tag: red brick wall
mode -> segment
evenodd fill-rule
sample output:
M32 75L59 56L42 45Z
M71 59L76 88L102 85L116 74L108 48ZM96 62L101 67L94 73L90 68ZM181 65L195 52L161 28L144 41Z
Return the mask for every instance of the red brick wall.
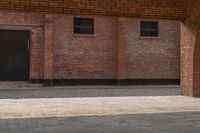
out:
M127 78L137 78L144 79L142 78L151 79L179 79L180 77L180 21L166 20L155 20L159 22L159 37L157 38L144 38L140 37L140 21L143 20L147 20L151 21L151 19L141 19L127 18L125 21L126 44L126 68Z
M115 55L117 51L117 45L115 41L117 39L115 35L116 19L112 17L94 17L95 21L95 36L75 35L73 33L73 17L64 15L48 15L48 20L53 22L55 26L53 37L54 41L54 78L57 79L92 78L116 78L115 76L117 72L116 68L117 56ZM179 40L180 36L180 31L179 29L180 25L180 21L164 20L158 20L160 25L160 37L152 39L140 38L140 19L135 19L123 18L123 26L120 30L125 32L125 63L125 70L124 68L125 74L123 78L135 79L140 78L162 79L175 78L175 79L180 78L180 44ZM93 17L91 16L85 16L88 17Z
M53 37L54 41L54 79L60 79L93 78L109 78L113 79L115 75L116 58L115 55L115 45L113 41L113 37L114 33L113 28L113 21L112 17L95 17L95 36L73 35L73 17L64 15L48 15L49 20L53 21L55 25L54 33Z
M59 0L55 1L43 0L0 0L0 10L4 11L5 10L13 11L30 12L43 12L60 13L81 15L95 15L118 16L127 16L141 18L155 18L176 19L184 21L181 27L181 63L182 95L200 95L200 84L199 86L200 79L198 73L200 72L199 67L199 40L200 20L200 0L117 0L113 1L103 0ZM44 77L45 66L44 59L44 29L45 22L44 19L44 14L26 13L12 13L0 12L0 28L3 29L28 30L31 31L31 38L30 43L31 53L31 64L30 69L31 73L30 78L33 79L40 79ZM119 70L123 70L125 69L119 65L125 64L120 59L126 58L122 56L124 51L120 49L116 50L118 51L113 52L116 58L116 63L118 67L114 67L116 71L115 72L111 71L106 77L114 77L110 75L122 74L123 78L124 72L120 73ZM124 49L123 37L119 37L119 40L113 39L114 44L121 44L119 46ZM64 70L64 64L63 66L50 63L51 66L52 64L54 68L61 66L57 69ZM62 63L61 62L64 57L60 57L56 64ZM115 34L112 36L125 35L119 31L121 34ZM55 54L54 59L62 55ZM118 24L116 22L115 27L120 29ZM55 71L54 76L60 78ZM107 71L111 68L105 67ZM74 70L74 67L70 67L70 69ZM80 42L75 42L73 43L77 44ZM61 30L61 27L56 30ZM108 58L111 58L110 54ZM108 63L108 60L104 61ZM174 66L172 70L175 70ZM96 72L99 78L98 72ZM171 76L174 74L170 74L170 78ZM62 76L60 77L65 77L66 75ZM59 40L64 41L61 39L57 39ZM118 53L119 56L115 55ZM130 73L130 78L132 75ZM132 59L129 60L132 62ZM46 63L47 66L49 63ZM118 30L114 30L115 32Z
M46 12L62 13L75 14L82 14L86 15L90 14L101 15L113 15L124 16L145 17L167 18L178 19L184 19L185 17L185 13L186 1L188 0L1 0L0 3L0 9L5 10L31 11Z
M52 80L54 78L53 75L53 70L54 72L53 68L54 60L53 61L54 53L54 34L55 24L49 19L48 15L45 15L44 18L45 19L44 24L44 67L43 65L44 69L44 79L48 80Z
M43 37L44 33L42 32L44 31L43 24L44 21L43 16L42 14L28 13L22 13L0 12L0 27L1 29L14 30L25 30L30 31L30 74L30 78L33 79L41 79L44 77L43 72L43 66L44 60L43 55L44 51L43 42L44 38Z
M73 16L54 14L46 14L46 15L31 13L15 13L1 12L0 15L2 19L0 21L1 28L16 30L28 30L31 32L30 51L30 79L65 79L96 78L111 79L118 78L122 79L143 78L179 78L179 34L179 21L171 20L159 20L160 30L160 37L152 39L140 38L140 19L109 17L85 16L86 17L94 17L95 21L95 35L91 36L77 35L73 35ZM125 37L119 37L123 35Z

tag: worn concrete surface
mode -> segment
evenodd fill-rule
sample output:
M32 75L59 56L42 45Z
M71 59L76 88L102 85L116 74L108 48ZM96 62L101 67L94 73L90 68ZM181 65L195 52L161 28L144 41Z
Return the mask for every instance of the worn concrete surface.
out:
M180 86L172 86L166 85L168 86L65 86L47 87L43 87L31 88L33 87L27 88L12 88L4 87L0 88L0 99L14 99L33 98L60 98L81 97L116 97L137 96L175 96L179 95Z
M0 133L95 133L170 133L200 133L200 99L198 98L185 97L177 95L178 88L173 87L147 88L149 87L129 88L119 88L113 87L113 89L99 88L96 91L89 87L89 89L71 88L64 89L63 87L57 89L53 88L49 88L38 90L0 90ZM14 96L20 93L20 97ZM33 92L32 96L28 91ZM52 96L54 92L56 96Z

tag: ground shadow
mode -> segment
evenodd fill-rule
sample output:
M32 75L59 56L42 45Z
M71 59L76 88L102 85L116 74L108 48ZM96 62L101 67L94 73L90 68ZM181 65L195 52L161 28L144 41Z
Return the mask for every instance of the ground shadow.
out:
M16 99L35 98L63 98L82 97L116 97L135 96L175 96L179 95L179 87L168 87L164 86L156 87L144 87L146 86L140 87L131 86L127 87L101 87L97 87L93 86L95 87L87 87L81 88L71 87L73 88L68 87L56 88L57 87L50 88L30 89L8 89L0 90L0 99Z
M16 119L0 119L0 132L3 133L200 133L200 112L182 112L180 113L169 113L149 114L119 115L99 116L65 117L38 118Z

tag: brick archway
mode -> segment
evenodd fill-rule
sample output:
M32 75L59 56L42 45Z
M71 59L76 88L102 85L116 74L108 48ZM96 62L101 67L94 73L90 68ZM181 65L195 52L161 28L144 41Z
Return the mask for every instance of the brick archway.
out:
M193 96L195 96L199 97L200 95L200 30L197 34L195 45L194 53L193 64Z
M186 23L182 23L181 26L181 94L187 96L192 96L199 97L200 95L200 31L198 32L196 31L199 31L190 25L191 24Z
M181 25L181 94L187 96L191 96L200 97L200 10L199 6L200 4L200 0L189 0L191 1L187 1L186 18Z

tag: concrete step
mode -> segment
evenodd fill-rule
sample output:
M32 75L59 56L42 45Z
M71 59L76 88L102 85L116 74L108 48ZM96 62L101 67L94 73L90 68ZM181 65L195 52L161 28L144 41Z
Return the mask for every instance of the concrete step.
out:
M33 84L29 82L20 81L18 82L13 81L9 82L0 82L0 89L21 89L26 88L24 89L34 88L41 87L44 85L42 84Z

